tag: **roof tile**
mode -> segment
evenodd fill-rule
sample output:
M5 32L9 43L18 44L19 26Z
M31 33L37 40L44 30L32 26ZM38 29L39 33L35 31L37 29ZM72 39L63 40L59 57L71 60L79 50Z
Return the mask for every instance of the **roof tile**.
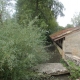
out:
M53 40L66 35L76 30L80 29L80 27L74 27L72 28L68 28L57 32L50 35L51 39L53 39Z

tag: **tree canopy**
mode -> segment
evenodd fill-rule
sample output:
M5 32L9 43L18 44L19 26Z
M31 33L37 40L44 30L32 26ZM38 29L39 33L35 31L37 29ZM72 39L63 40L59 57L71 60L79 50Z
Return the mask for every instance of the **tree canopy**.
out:
M0 22L2 25L4 21L10 18L13 13L14 9L14 3L12 3L16 0L0 0Z
M56 20L58 16L58 15L63 16L64 14L63 13L64 7L62 3L57 0L25 0L27 1L23 0L18 0L17 3L17 8L16 6L18 17L19 24L20 23L24 23L23 19L24 20L28 18L25 16L29 16L31 20L32 19L34 19L37 15L38 20L39 18L39 22L38 26L42 26L40 25L43 24L46 26L41 28L44 28L48 30L54 30L54 27L58 26L58 24Z
M67 24L65 27L65 28L69 28L74 27L73 24Z

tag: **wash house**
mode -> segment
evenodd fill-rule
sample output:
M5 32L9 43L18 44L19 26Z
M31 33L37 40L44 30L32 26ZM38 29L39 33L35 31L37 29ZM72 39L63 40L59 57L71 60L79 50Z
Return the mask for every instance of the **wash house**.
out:
M55 44L59 51L62 56L62 58L66 59L65 58L65 55L68 54L75 55L73 56L80 57L80 27L75 27L71 28L65 29L50 35L50 37L52 40L54 44Z

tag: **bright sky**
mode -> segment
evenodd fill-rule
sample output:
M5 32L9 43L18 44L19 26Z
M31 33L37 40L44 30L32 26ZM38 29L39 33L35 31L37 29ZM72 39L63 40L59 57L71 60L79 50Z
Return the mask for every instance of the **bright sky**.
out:
M71 19L76 12L80 12L80 0L58 0L62 3L63 3L64 6L66 10L64 12L65 16L63 17L58 17L57 21L59 24L59 25L64 27L68 24L71 23Z

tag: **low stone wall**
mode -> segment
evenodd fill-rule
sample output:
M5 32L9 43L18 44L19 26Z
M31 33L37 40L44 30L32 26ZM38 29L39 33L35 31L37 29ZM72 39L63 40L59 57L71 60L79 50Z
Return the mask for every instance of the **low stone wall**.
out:
M80 66L80 58L74 55L70 54L65 54L65 60L68 61L69 61L69 60L73 62L78 66Z

